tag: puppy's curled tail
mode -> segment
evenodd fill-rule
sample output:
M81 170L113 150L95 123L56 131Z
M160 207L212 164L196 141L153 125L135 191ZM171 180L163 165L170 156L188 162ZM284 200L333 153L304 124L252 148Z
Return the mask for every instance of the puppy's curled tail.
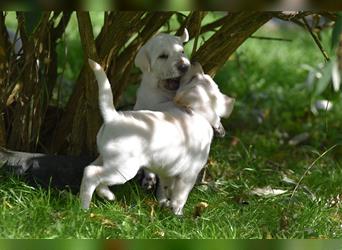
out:
M114 106L113 101L113 97L110 83L103 68L97 63L91 59L88 59L89 64L95 75L98 84L99 96L99 105L102 117L105 123L112 121L118 114Z

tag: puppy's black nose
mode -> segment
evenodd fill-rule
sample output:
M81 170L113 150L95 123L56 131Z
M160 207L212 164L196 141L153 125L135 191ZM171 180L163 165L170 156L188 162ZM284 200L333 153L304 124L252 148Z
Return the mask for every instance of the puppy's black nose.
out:
M189 68L189 66L190 65L186 64L182 63L184 64L180 64L177 66L178 70L182 73L186 73Z

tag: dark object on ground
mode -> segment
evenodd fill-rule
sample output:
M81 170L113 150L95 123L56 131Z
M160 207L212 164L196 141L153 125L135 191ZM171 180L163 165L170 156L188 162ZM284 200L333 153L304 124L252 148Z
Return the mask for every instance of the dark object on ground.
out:
M7 172L23 178L29 185L36 186L40 186L44 188L51 187L60 190L68 189L74 193L78 193L82 178L84 168L96 159L86 156L49 155L38 153L31 153L7 150L7 149L0 147L0 170L4 170ZM197 184L204 184L205 174L205 170L202 170L198 177ZM135 179L141 184L143 175L139 174ZM155 185L150 191L154 193L156 189Z
M39 185L43 187L50 187L58 189L70 189L73 193L78 193L83 173L83 169L95 159L87 156L81 157L72 156L50 155L35 153L28 153L8 150L0 147L0 167L6 171L25 178L26 181L31 185Z

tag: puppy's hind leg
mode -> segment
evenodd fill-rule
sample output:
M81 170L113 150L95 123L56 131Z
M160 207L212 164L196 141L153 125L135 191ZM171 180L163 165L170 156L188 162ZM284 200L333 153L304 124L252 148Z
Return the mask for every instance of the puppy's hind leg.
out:
M91 199L96 187L100 184L101 180L100 181L100 176L103 170L103 168L99 166L93 165L88 165L84 170L83 176L80 189L80 194L81 204L84 209L88 209L90 204Z
M171 208L175 215L182 215L183 213L183 208L187 200L188 196L194 185L196 181L196 176L188 177L190 176L184 177L186 176L179 176L175 178L175 182L172 190L170 191L172 192L171 196L171 200L170 202Z
M111 201L115 199L115 196L106 185L102 184L99 184L96 189L96 191L97 195L104 199L110 200ZM91 165L103 166L103 161L100 155L96 160L91 163Z

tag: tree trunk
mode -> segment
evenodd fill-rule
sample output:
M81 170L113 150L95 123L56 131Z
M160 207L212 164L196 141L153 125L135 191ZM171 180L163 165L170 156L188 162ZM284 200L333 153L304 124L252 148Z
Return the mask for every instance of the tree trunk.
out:
M82 72L82 88L79 94L79 97L77 105L77 112L75 112L72 122L72 127L69 148L71 154L76 155L82 152L91 155L96 151L96 134L101 124L101 120L99 115L98 100L98 92L97 85L94 80L94 75L88 64L88 57L96 61L100 62L96 48L89 12L78 11L77 14L78 26L83 50L84 60L84 64L85 66Z

